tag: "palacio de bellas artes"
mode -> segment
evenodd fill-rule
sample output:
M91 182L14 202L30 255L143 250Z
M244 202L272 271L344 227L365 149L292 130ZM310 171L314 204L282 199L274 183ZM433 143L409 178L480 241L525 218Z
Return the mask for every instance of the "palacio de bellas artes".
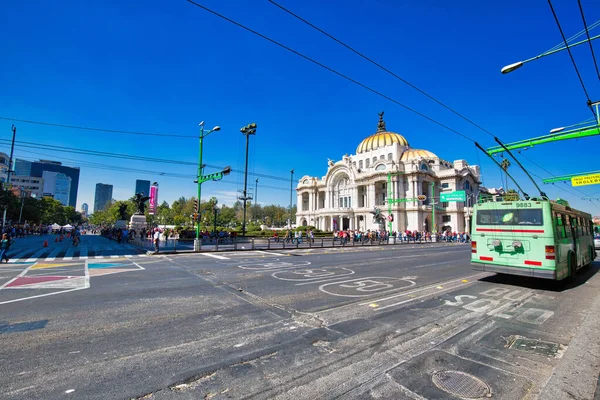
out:
M344 155L340 161L329 160L326 175L321 178L305 176L300 179L296 189L298 209L296 216L296 226L313 226L324 231L351 230L372 230L438 232L445 230L469 232L472 208L479 190L486 191L481 185L480 166L471 166L464 160L449 162L426 150L412 148L404 136L387 130L382 111L379 115L377 131L363 140L356 149L356 155ZM464 201L440 202L440 194L464 190Z

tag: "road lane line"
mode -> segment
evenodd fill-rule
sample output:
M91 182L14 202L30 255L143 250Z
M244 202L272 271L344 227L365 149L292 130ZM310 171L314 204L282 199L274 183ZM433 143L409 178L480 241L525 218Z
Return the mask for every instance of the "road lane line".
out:
M36 298L48 296L57 294L70 292L85 289L84 287L80 287L80 288L69 289L56 292L42 294L28 297L10 300L8 301L0 302L0 305L5 304Z
M21 272L18 276L0 286L0 289L2 289L6 287L6 286L14 281L19 278L25 275L33 266L37 264L38 263L34 263ZM1 302L0 304L2 304Z
M214 254L206 253L199 253L199 254L210 257L218 259L229 260L230 258Z
M267 254L271 255L275 255L279 256L283 255L283 254L267 251L261 250L257 250L259 251L255 251L255 253Z
M93 258L98 259L102 259L105 257L101 255L98 255Z
M479 273L470 276L464 277L443 282L440 282L432 284L416 289L406 292L399 293L395 295L379 299L373 299L369 301L364 303L360 303L359 305L368 305L372 303L375 303L406 295L425 290L437 287L437 286L441 286L460 281L467 279L474 280L480 277L488 276L488 273Z

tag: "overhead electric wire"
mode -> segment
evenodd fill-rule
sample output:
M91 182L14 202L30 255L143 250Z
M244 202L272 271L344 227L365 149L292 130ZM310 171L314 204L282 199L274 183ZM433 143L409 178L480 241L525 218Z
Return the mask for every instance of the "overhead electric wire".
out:
M495 136L493 134L470 119L434 97L418 87L398 75L384 66L342 41L295 13L272 0L268 0L269 2L326 36L367 61L381 69L390 75L401 81L412 88L438 104L461 118L489 135L493 137Z
M6 120L10 121L49 126L65 128L72 129L93 131L102 132L112 133L127 134L137 135L154 136L169 137L192 138L197 138L197 136L187 135L172 134L154 133L109 129L97 128L81 126L70 125L37 121L12 118L0 116L0 120Z
M476 142L473 139L462 133L453 129L442 123L384 94L326 65L275 40L248 27L217 12L191 0L185 0L188 2L210 13L235 25L278 46L298 56L351 82L401 107L434 123L439 126L444 128L472 142Z
M19 141L15 141L15 144L21 147L53 151L74 153L93 156L117 158L138 161L156 162L169 164L197 166L198 163L175 160L139 156L91 150L80 149L46 144L40 144L29 142ZM287 178L264 174L255 173L255 176L279 181L290 182ZM224 169L224 167L206 164L206 167L220 170ZM11 142L9 139L0 139L0 144L7 144ZM243 174L244 172L235 168L230 171L239 174Z
M586 29L584 29L579 32L573 35L567 39L567 42L570 42L581 36L586 33ZM552 52L558 49L563 46L565 45L562 41L550 49L541 54L544 55L551 52ZM588 29L590 31L600 25L600 19L589 26Z
M594 51L590 37L589 32L585 18L584 12L582 7L581 0L578 0L578 3L582 19L584 26L585 31L592 56L595 67L599 81L600 79L600 73L596 59Z
M559 21L556 13L552 4L551 0L547 0L549 5L565 45L571 59L573 65L587 99L588 106L596 118L596 116L591 106L592 102L586 88L572 53L570 49Z

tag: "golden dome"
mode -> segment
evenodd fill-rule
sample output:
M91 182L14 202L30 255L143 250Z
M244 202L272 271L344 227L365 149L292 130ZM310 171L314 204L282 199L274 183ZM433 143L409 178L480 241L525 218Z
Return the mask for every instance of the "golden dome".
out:
M415 149L407 149L402 155L400 161L404 162L416 159L423 158L429 159L434 158L438 158L435 154L427 150Z
M357 154L358 154L374 150L397 143L401 146L407 146L409 145L406 139L401 135L397 133L384 131L379 131L374 134L368 137L361 142L357 148Z

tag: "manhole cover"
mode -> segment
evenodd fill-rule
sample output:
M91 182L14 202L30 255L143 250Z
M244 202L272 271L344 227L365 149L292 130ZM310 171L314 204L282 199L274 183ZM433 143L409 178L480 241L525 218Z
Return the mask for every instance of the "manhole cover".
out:
M480 379L472 375L458 371L440 371L432 373L432 380L435 385L442 390L458 397L469 399L477 399L488 398L492 396L491 389L487 384Z

